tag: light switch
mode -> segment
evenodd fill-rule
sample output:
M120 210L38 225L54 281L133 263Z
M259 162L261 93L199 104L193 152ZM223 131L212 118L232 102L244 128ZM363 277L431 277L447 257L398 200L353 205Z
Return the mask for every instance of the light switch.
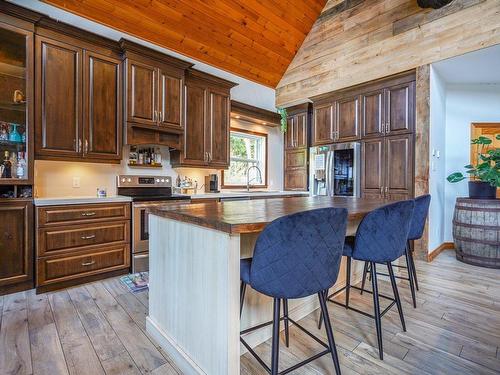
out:
M80 188L80 177L73 177L73 181L72 186L74 188Z

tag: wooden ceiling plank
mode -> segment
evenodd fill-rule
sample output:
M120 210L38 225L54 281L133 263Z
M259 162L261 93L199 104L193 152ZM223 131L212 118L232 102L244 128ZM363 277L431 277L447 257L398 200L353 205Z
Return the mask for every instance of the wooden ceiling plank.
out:
M161 4L161 12L165 11L165 8L171 8L175 5L178 12L183 14L184 21L189 20L207 28L212 28L219 35L225 36L225 42L227 42L227 46L234 47L231 42L236 41L243 44L242 48L236 48L236 50L241 50L245 55L249 55L245 48L251 48L251 51L261 55L263 54L274 60L277 64L281 65L276 71L281 72L287 67L290 60L290 55L286 58L282 56L274 50L258 43L246 35L218 22L205 13L201 12L196 9L189 6L178 0L160 0L156 1L152 1L151 6ZM236 34L240 37L233 38ZM205 38L207 36L205 32L203 36ZM205 29L200 26L201 31ZM194 30L191 27L188 31Z
M65 9L69 10L77 14L81 12L83 16L118 29L129 34L135 35L155 44L165 46L175 43L182 42L184 48L180 51L175 51L194 58L202 56L204 61L222 69L247 78L270 87L274 87L279 80L280 75L267 73L256 69L256 68L241 61L213 50L202 44L186 39L179 35L163 28L156 32L157 26L153 24L148 24L142 19L132 24L127 21L122 21L117 15L117 9L112 7L105 7L106 12L102 11L102 4L95 6L98 1L93 0L91 6L86 2L75 0L64 0ZM110 16L110 12L113 12L113 23L111 24L106 21ZM52 3L57 6L59 0L44 0ZM91 13L92 17L86 16Z
M248 37L261 45L273 50L281 56L290 59L295 55L296 51L294 47L290 47L289 43L278 35L262 27L258 24L244 15L235 11L234 9L230 8L219 2L210 6L215 0L210 1L206 0L204 2L197 5L203 12L206 17L213 18L215 21L225 25L229 28L233 29L244 35L249 35ZM192 0L179 0L187 5L192 5Z
M190 22L190 18L186 19L186 15L182 13L182 21L176 21L176 14L181 14L174 11L170 8L153 1L150 5L155 7L156 12L151 11L154 9L145 8L136 3L132 6L124 4L122 0L105 0L117 6L121 3L120 11L127 13L131 22L138 20L144 21L145 18L150 21L149 25L154 25L161 28L162 30L166 28L176 30L183 36L183 40L190 39L201 43L214 50L216 50L222 54L226 54L240 61L245 61L256 68L269 70L271 72L282 74L286 69L286 61L281 60L271 51L264 50L256 46L252 46L259 52L258 55L245 53L245 48L252 47L245 45L234 39L221 35L213 40L209 34L203 32L200 21L196 27L191 27L187 30L181 28ZM173 17L170 16L174 13Z

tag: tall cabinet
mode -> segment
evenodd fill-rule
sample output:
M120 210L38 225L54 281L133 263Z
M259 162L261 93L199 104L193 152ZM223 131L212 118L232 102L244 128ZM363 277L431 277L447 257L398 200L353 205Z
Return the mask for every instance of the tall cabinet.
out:
M33 214L32 195L33 173L33 79L34 75L33 62L33 34L34 28L31 22L11 17L0 11L0 159L0 295L26 289L33 288ZM9 4L0 4L1 10Z
M307 191L308 187L308 154L311 112L309 103L287 108L287 129L284 135L284 190Z

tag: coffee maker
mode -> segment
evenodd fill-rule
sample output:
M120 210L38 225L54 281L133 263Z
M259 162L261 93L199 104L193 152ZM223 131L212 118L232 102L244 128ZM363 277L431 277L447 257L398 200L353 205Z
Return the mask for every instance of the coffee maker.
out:
M210 193L219 193L218 186L218 175L216 174L211 174L207 176L205 176L205 192Z

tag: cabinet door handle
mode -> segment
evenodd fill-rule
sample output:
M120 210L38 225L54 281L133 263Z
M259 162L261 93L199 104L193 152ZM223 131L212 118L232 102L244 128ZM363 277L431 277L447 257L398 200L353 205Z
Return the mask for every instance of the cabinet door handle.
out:
M82 262L81 265L84 266L90 266L96 263L95 262L93 259L93 261L87 262Z
M94 212L85 212L80 215L86 217L90 216L94 216L97 214Z
M163 122L164 120L164 115L162 111L160 111L159 114L159 122Z
M208 161L210 162L212 159L211 152L206 153L208 154Z
M386 185L385 189L385 193L388 193L388 188Z
M388 121L386 124L386 133L389 133L390 131L390 124Z
M158 121L157 120L157 116L158 118L157 114L158 114L157 110L154 110L153 119L154 122Z
M380 186L380 194L383 195L384 189L383 185L381 188Z
M94 239L96 237L95 234L91 234L93 235L83 236L81 236L81 239L86 240L90 239Z
M78 147L77 152L81 152L82 150L82 142L80 138L78 141Z
M85 142L85 146L84 153L87 154L88 154L89 146L88 140L86 138Z

